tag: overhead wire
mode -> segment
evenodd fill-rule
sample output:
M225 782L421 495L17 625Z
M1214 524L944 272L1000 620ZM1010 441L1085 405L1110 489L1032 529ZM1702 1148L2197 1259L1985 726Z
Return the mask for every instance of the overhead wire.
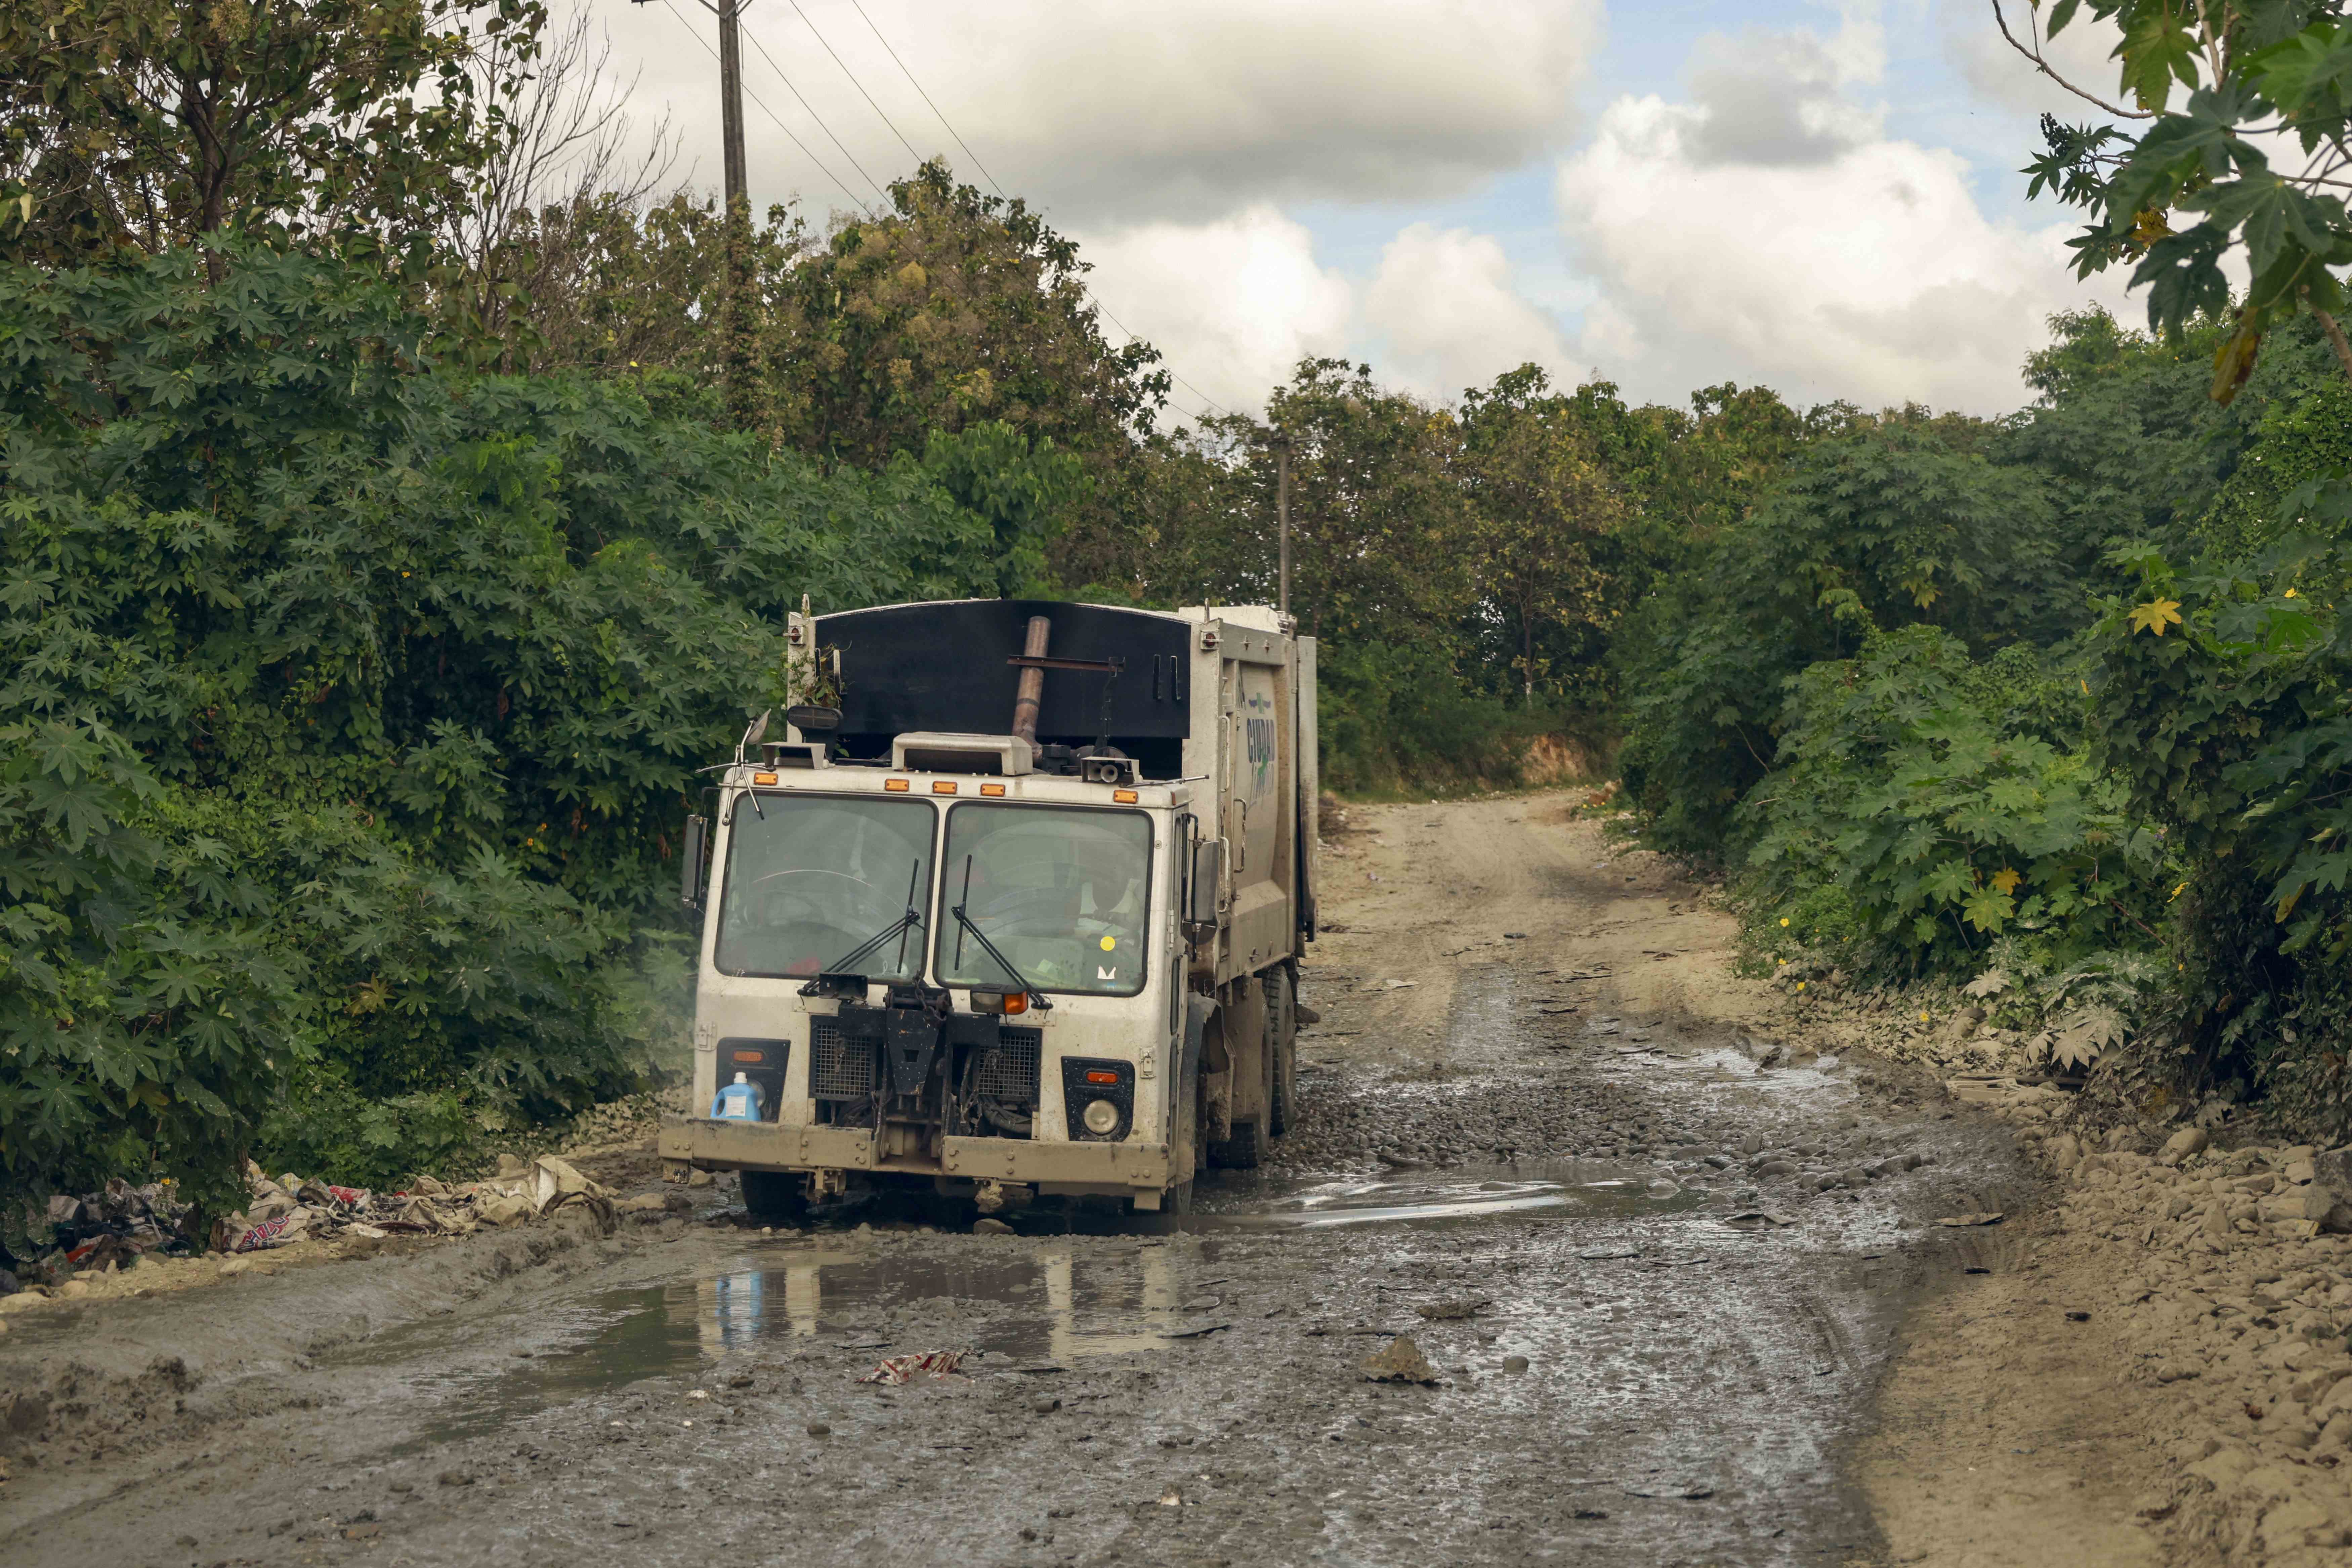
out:
M761 57L849 163L887 205L890 199L886 189L866 172L777 64L755 34L745 28L741 34L750 39Z
M856 0L850 3L953 140L1003 199L1011 199L926 90ZM887 191L867 173L773 59L756 35L743 30L761 57L856 172L887 203ZM835 184L855 206L871 217L873 210L802 141L763 100L747 87L744 92L809 161ZM880 118L913 156L921 156L802 10L797 0L793 0L793 7ZM1161 362L1170 377L1218 414L1230 416L1232 412L1170 366ZM1118 319L1092 289L1087 289L1100 314L1132 342L1147 342ZM668 0L661 3L715 59L718 51ZM1177 405L1179 412L1189 414L1197 421L1206 421L1208 414Z
M1002 199L1011 199L925 89L865 10L860 0L849 0L853 7L943 127ZM921 157L874 100L828 42L824 47L891 130L914 156ZM1163 356L1162 363L1171 377L1219 414L1230 416L1232 412L1167 364ZM1131 342L1146 342L1139 335L1125 326L1093 290L1087 289L1098 311ZM801 10L799 0L791 0L796 12ZM1206 419L1206 414L1194 413L1195 419ZM809 23L811 32L817 33L813 22ZM822 34L817 34L820 43L824 43ZM803 11L803 21L809 22Z
M865 203L808 148L757 95L746 89L746 96L765 113L812 163L839 188L851 203L862 211L866 211ZM660 0L665 7L714 59L719 59L718 51L668 0Z
M853 6L906 77L967 157L1002 198L1011 199L972 150L955 130L894 48L864 10L860 0L850 0Z
M920 163L921 155L867 90L808 16L797 0L789 0L795 12L848 79L909 153Z

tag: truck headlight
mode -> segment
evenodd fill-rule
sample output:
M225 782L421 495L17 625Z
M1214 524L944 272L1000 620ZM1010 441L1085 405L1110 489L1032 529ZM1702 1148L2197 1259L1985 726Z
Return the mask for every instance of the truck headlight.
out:
M1089 1131L1098 1136L1108 1136L1117 1130L1120 1118L1119 1110L1109 1100L1096 1098L1086 1106L1083 1112L1083 1121Z

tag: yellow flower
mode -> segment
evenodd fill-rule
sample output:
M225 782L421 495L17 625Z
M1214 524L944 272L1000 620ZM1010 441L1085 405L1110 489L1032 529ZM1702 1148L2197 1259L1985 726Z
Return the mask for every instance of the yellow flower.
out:
M1806 982L1801 980L1797 984L1795 989L1801 992L1806 988Z
M1927 1023L1930 1021L1930 1016L1928 1011L1923 1009L1919 1015L1921 1023Z
M1790 918L1786 917L1781 917L1778 923L1783 928L1789 927L1790 923Z
M2291 587L2284 591L2284 598L2294 598L2299 595L2296 589Z
M2177 900L2185 889L2189 884L2185 879L2174 889L2169 896L2168 900Z

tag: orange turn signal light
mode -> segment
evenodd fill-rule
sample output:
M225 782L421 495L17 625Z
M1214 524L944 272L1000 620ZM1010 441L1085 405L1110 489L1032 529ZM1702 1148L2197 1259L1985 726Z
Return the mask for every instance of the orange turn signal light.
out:
M758 1050L737 1050L732 1053L732 1059L737 1062L757 1064L763 1063L765 1059L765 1052Z
M931 791L936 795L955 795L958 792L958 784L952 781L942 780L932 783Z
M1139 799L1139 792L1129 789L1115 789L1113 795L1114 801L1122 804L1136 804Z
M980 793L982 796L992 797L1001 797L1006 795L1006 786L1001 784L982 784L980 787Z
M886 792L896 793L907 793L910 787L908 780L899 778L887 779L884 785Z
M753 784L760 785L774 785L777 782L777 774L773 773L755 773L753 776Z

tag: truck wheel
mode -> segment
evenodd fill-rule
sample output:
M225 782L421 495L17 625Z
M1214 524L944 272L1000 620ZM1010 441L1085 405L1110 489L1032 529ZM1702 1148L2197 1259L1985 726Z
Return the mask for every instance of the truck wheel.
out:
M1170 1215L1184 1215L1193 1212L1194 1184L1191 1179L1186 1179L1163 1190L1160 1212Z
M1286 965L1269 972L1265 978L1270 1046L1274 1055L1272 1092L1270 1097L1272 1133L1276 1137L1286 1133L1295 1122L1297 1111L1297 1055L1296 1036L1298 1020L1294 977Z
M1232 1134L1228 1139L1213 1142L1208 1150L1213 1165L1233 1169L1254 1169L1262 1163L1265 1142L1258 1121L1253 1120L1235 1120L1232 1124Z
M740 1173L741 1192L746 1208L751 1216L766 1222L799 1224L805 1220L808 1207L806 1194L807 1177L796 1173L745 1170Z

